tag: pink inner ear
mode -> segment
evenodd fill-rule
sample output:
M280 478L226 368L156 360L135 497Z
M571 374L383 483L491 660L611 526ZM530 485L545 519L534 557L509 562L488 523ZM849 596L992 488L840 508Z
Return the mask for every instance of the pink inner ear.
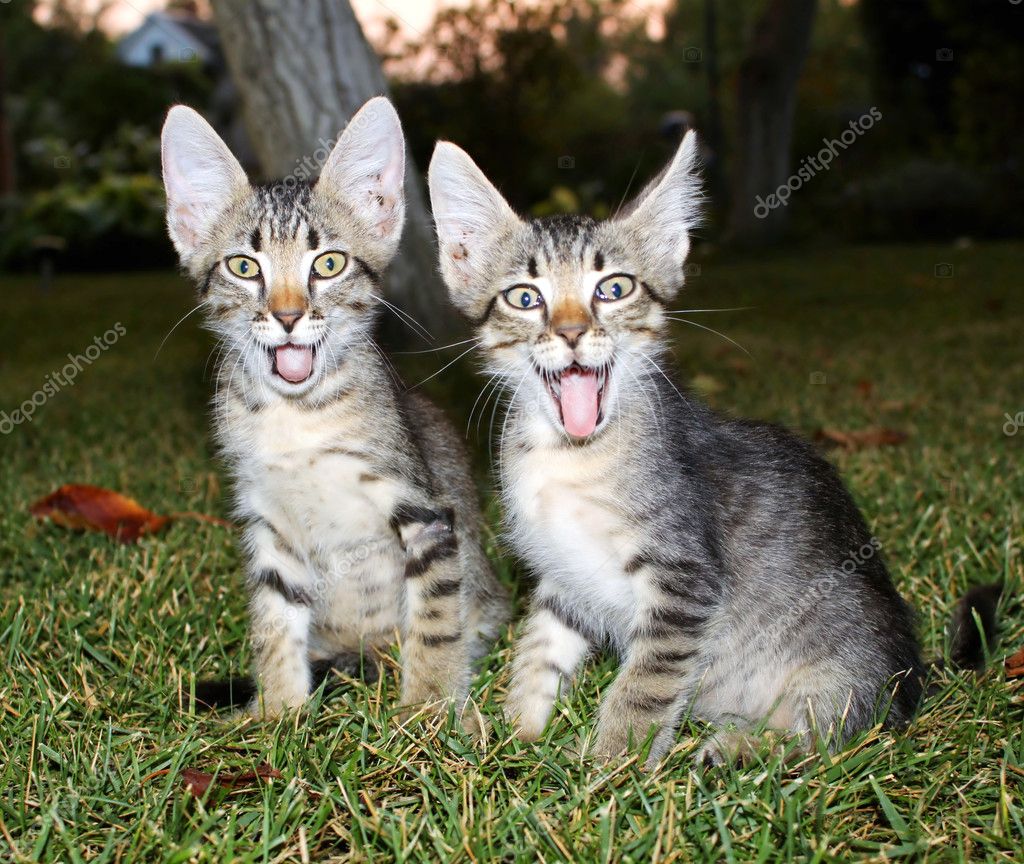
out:
M177 204L172 207L171 218L180 243L193 247L198 246L197 218L193 209L185 204Z

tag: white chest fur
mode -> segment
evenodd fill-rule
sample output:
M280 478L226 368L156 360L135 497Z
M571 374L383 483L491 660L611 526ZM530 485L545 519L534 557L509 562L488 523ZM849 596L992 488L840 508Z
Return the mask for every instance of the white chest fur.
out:
M559 594L593 620L596 627L613 637L629 626L636 604L634 578L625 573L625 565L635 553L636 546L627 511L616 492L616 461L614 452L603 452L592 447L541 447L504 453L503 472L504 499L511 523L510 537L517 551L530 565L541 582L541 591Z

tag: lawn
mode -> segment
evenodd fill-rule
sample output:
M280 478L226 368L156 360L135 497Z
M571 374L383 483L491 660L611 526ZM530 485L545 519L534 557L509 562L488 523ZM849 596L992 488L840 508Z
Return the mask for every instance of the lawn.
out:
M227 482L212 445L208 417L211 339L189 318L157 349L172 324L190 308L191 291L178 276L163 273L60 278L46 295L29 279L4 277L0 409L10 414L65 364L114 327L112 344L19 424L0 437L0 860L291 861L313 860L506 861L844 860L850 857L1015 860L1024 834L1022 680L1006 680L1002 660L1024 644L1024 614L1020 605L1024 432L1006 421L1024 410L1024 245L1002 244L967 247L880 247L780 253L758 260L703 259L679 307L754 307L743 311L691 314L690 319L722 331L749 350L750 357L713 333L679 324L675 356L682 371L719 410L785 422L809 436L822 427L846 432L884 426L907 434L902 445L833 452L880 541L898 584L918 610L927 649L941 652L944 622L955 598L973 583L1005 578L1001 642L988 672L978 680L949 673L905 734L867 733L841 754L783 767L775 761L700 775L688 762L701 728L683 729L673 754L652 774L629 763L599 768L572 755L576 735L593 727L596 700L615 672L607 660L589 669L573 699L560 707L542 745L526 747L511 739L499 715L510 651L506 638L488 659L473 692L494 727L487 742L475 745L450 725L400 728L391 717L397 691L393 673L371 687L354 683L301 716L265 725L195 714L178 694L191 680L246 667L245 602L232 531L184 520L132 547L32 521L28 503L69 481L121 489L158 512L193 510L225 516ZM248 789L213 789L201 800L184 791L183 770L245 772L266 762L282 777ZM428 383L463 424L481 384L468 357ZM398 358L412 384L457 354L458 349ZM523 576L493 536L490 553L523 604ZM489 412L469 429L486 491Z

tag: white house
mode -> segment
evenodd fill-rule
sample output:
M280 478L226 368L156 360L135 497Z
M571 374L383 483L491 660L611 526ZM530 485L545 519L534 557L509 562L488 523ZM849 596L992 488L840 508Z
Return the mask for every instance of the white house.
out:
M214 25L186 13L164 11L151 13L137 29L123 37L117 47L117 53L122 62L129 66L146 67L168 62L197 62L205 67L219 63L220 55L217 32Z

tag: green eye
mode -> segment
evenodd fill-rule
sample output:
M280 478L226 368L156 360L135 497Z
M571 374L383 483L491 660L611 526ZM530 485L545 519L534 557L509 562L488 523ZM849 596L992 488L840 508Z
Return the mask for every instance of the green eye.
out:
M260 275L260 267L257 261L250 257L243 255L237 255L228 258L225 263L228 270L234 275L240 278L247 279L251 279Z
M343 270L347 261L347 257L344 252L336 251L328 251L318 256L312 263L312 270L315 276L322 278L331 278L340 274Z
M632 293L635 288L635 281L633 277L625 274L614 274L601 280L596 287L595 294L598 299L605 302L612 302L622 299Z
M522 310L536 308L544 305L543 297L537 289L531 286L523 284L514 286L504 291L503 296L506 302L514 308Z

